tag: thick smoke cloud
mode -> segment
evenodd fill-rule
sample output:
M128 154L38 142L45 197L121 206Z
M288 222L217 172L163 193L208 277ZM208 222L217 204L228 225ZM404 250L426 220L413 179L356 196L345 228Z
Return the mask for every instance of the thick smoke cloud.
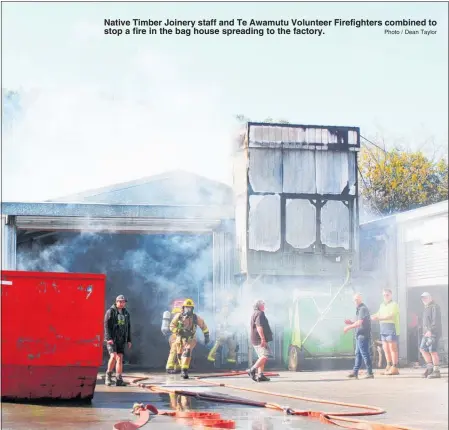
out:
M106 307L112 306L116 296L120 294L127 296L133 323L134 346L129 357L130 361L142 365L153 367L164 366L168 347L160 332L162 313L168 309L171 301L178 298L191 297L202 307L205 300L204 286L211 282L212 266L212 239L210 235L145 235L89 233L73 234L66 233L53 236L54 243L44 243L40 241L20 245L18 252L18 270L69 272L105 273L107 277ZM50 241L48 237L42 240Z

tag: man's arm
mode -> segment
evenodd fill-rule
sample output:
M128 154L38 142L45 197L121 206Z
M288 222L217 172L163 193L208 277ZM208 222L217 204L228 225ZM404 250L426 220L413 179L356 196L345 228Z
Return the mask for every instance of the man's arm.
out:
M109 324L111 317L111 309L108 309L108 310L105 315L104 320L104 335L105 341L113 340L112 339L112 335L110 331L110 327Z
M353 323L345 327L344 330L346 332L350 330L358 328L362 326L363 322L364 319L370 317L365 309L366 308L361 308L358 317L359 319Z
M263 318L262 313L260 312L255 319L255 321L256 329L261 339L261 344L266 344L265 334L263 328L262 322Z
M204 341L206 346L209 343L210 339L210 335L209 330L204 320L205 319L203 319L197 315L197 323L204 335Z
M398 304L395 303L393 307L393 309L391 313L383 317L378 317L376 318L380 321L389 320L394 320L397 314L398 312L399 314L399 309Z
M204 335L209 334L209 330L204 320L205 319L203 319L197 315L197 321L198 325L202 331Z
M434 335L435 335L437 331L438 319L440 315L439 314L437 306L432 306L431 311L431 315L430 328L429 328L433 336Z
M129 343L133 342L131 340L131 318L129 312L128 314L128 337L127 342Z
M371 320L378 320L378 321L382 319L379 316L381 312L381 305L378 310L376 314L371 315Z

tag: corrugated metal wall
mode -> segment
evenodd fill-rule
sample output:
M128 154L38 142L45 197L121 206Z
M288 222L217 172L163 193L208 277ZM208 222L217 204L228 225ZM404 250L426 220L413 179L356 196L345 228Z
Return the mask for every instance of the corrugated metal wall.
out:
M415 241L407 244L406 249L406 281L408 287L421 287L439 285L447 285L448 281L448 242L439 242L427 245L424 244L420 241Z

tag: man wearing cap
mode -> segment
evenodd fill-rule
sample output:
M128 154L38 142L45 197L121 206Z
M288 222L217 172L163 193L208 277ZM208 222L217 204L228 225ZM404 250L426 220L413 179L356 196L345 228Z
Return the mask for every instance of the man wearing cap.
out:
M109 386L112 385L112 375L115 364L116 374L116 386L122 386L126 385L122 379L123 365L123 357L126 343L131 349L131 330L130 315L126 308L126 299L123 295L119 295L116 299L115 303L106 312L104 320L105 340L108 352L110 356L105 379L105 384Z
M424 378L432 379L441 377L439 365L438 345L442 332L442 326L441 311L439 305L433 301L433 299L428 292L424 292L421 296L421 299L424 305L422 324L423 335L420 347L420 351L426 363L426 370L423 375Z
M251 318L250 326L251 338L251 342L258 356L258 359L254 365L247 370L248 375L256 382L263 382L271 380L262 373L270 355L270 350L267 343L273 340L272 332L268 321L265 315L265 302L262 300L257 300L253 307L254 312Z

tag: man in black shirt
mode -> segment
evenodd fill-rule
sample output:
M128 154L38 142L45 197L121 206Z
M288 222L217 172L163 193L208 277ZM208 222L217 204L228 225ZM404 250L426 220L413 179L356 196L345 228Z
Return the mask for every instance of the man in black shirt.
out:
M442 331L441 311L439 305L434 302L432 297L428 292L424 292L421 296L424 307L422 322L423 335L420 347L420 351L426 363L426 370L423 375L424 378L432 379L441 377L440 372L439 365L438 346Z
M263 371L270 354L268 343L273 340L272 332L265 314L265 302L262 300L258 300L254 305L254 310L250 324L251 342L258 356L258 360L256 362L251 368L247 370L248 374L255 382L262 382L271 380L263 374Z
M366 367L367 372L365 379L374 379L370 349L371 339L371 318L370 313L366 305L363 303L361 293L354 294L354 301L356 305L356 317L355 322L348 320L344 321L347 325L343 328L345 333L354 328L355 332L356 347L355 354L355 362L353 370L348 376L357 379L359 370L362 364L362 357Z
M123 295L119 295L116 299L115 303L107 310L104 319L105 341L107 345L107 349L110 357L106 374L105 381L105 385L112 385L112 374L115 364L116 370L116 386L122 386L126 385L122 379L123 365L123 357L126 343L131 349L131 330L130 315L126 308L126 300Z

